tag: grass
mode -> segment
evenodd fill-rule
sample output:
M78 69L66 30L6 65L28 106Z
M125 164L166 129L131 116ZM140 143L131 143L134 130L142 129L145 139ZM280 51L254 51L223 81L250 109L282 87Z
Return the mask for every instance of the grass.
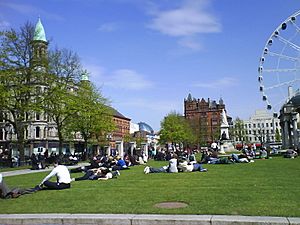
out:
M203 165L209 170L206 174L201 172L170 174L143 174L143 166L137 166L125 171L121 171L121 176L117 179L112 179L108 181L82 181L72 182L72 189L57 191L43 191L30 195L25 195L16 199L0 200L0 213L116 213L157 214L213 214L267 216L283 216L300 217L300 158L288 159L277 157L269 160L256 160L255 163L226 165ZM47 173L37 173L4 178L10 186L32 187L40 182ZM166 201L178 201L187 203L189 207L178 209L163 209L153 207L157 203ZM167 163L150 161L149 164L158 167ZM75 177L82 174L71 174Z

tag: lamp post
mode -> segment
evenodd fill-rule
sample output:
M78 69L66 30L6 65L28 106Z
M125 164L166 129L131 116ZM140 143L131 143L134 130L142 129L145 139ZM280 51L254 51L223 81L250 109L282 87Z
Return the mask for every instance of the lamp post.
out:
M111 154L111 143L110 143L112 139L112 134L110 133L109 132L106 136L106 138L108 142L108 146L106 150L106 153L109 157Z
M8 147L9 155L8 159L10 160L10 165L12 168L12 151L11 147L12 133L12 128L10 123L6 123L4 127L4 128L6 132L6 139L8 143Z

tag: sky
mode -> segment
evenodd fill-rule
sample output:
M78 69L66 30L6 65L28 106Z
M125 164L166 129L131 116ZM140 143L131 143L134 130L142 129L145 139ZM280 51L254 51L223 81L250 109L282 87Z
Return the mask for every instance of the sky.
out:
M90 79L110 101L112 106L134 123L146 122L157 132L160 128L160 124L164 117L171 112L184 113L184 100L190 92L193 97L215 100L223 99L226 106L227 114L234 118L248 119L258 109L266 108L259 91L258 74L259 59L266 43L271 34L281 22L300 9L300 0L63 0L0 0L0 30L13 28L17 29L28 21L35 24L40 17L51 47L66 48L75 52L79 55L84 68L90 72Z

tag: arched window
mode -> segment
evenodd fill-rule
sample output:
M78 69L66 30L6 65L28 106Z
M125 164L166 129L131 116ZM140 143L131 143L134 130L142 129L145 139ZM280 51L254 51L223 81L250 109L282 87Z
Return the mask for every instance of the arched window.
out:
M36 127L36 131L35 129L36 133L35 131L36 135L35 136L37 137L35 138L40 138L40 127Z

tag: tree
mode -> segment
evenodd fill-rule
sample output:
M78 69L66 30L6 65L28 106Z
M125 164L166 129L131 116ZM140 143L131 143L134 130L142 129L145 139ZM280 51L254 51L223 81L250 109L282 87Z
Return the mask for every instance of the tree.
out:
M77 89L76 84L80 79L82 72L81 64L79 58L76 53L65 49L56 49L49 52L49 67L47 75L47 90L44 94L44 110L49 117L54 121L56 125L57 133L59 140L59 153L62 154L62 148L64 140L67 138L67 134L69 130L67 129L68 121L72 116L75 116L77 110L72 103Z
M91 82L87 81L82 81L78 84L78 88L74 96L73 100L71 104L71 108L76 112L67 120L68 124L67 126L69 131L68 133L73 133L80 132L81 135L85 142L85 149L87 149L88 141L93 139L96 140L100 140L113 130L114 130L115 126L112 116L113 114L112 108L108 107L108 100L102 96L101 92L95 88Z
M192 143L195 139L195 137L189 124L184 117L180 115L181 114L174 112L170 112L164 119L161 123L160 140L160 142L165 143L170 143L174 144L178 143Z
M275 141L277 142L281 142L282 141L280 132L278 128L276 128L275 135Z
M25 159L24 152L24 147L25 141L24 132L27 127L30 116L30 112L39 110L39 103L36 98L36 85L35 81L38 74L29 66L33 55L31 45L31 40L33 39L34 29L33 24L27 23L21 27L19 32L13 29L6 31L0 32L0 109L1 113L0 118L6 124L10 124L17 138L17 146L20 153L20 160L22 163Z
M245 129L243 120L241 120L241 119L237 117L234 122L233 131L233 136L234 136L236 141L241 141L241 142L245 141L246 137L245 133Z

